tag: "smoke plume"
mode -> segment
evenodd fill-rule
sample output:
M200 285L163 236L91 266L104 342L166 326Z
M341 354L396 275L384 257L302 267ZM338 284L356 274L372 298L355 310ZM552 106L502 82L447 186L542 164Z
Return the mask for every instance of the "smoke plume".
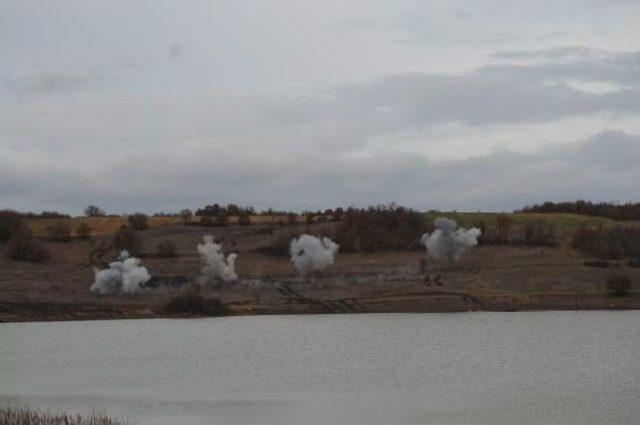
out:
M477 239L481 234L480 229L474 228L467 230L463 228L458 229L456 221L443 217L439 217L433 222L436 229L433 233L429 234L425 233L421 238L421 242L427 249L427 255L433 258L446 267L453 265L461 256L466 250L477 245Z
M141 266L139 258L130 257L126 250L120 253L119 257L119 261L115 261L109 264L109 268L101 270L95 269L95 280L90 289L91 292L106 295L122 293L131 294L140 291L143 284L147 282L151 277L146 267Z
M311 235L304 234L297 238L292 239L290 246L290 250L291 260L300 274L304 276L315 271L323 270L334 263L334 259L340 246L330 239L325 237L321 239Z
M200 275L198 278L197 283L201 285L211 284L219 282L231 282L237 280L237 275L235 269L235 261L238 255L234 253L229 254L225 259L221 245L216 243L213 237L209 235L204 235L204 244L198 244L197 249L201 257L203 264Z

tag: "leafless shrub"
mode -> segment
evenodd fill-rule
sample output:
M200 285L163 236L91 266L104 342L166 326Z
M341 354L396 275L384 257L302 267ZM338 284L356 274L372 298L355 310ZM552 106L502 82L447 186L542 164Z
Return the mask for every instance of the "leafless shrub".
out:
M6 241L10 238L14 231L18 229L21 225L22 221L18 213L14 211L8 210L2 210L0 213L0 242Z
M75 231L78 236L83 239L87 239L90 237L92 229L87 222L83 221L81 221L77 226Z
M135 230L144 230L148 228L148 215L141 213L135 213L128 216L128 222L130 227Z
M214 224L216 226L222 226L220 227L227 226L227 225L229 221L228 216L224 213L220 213L215 217Z
M487 225L485 220L481 219L474 221L472 228L473 227L478 228L481 232L481 234L477 239L479 245L483 245L488 243L489 239L488 235L487 234Z
M51 241L58 242L63 242L65 243L70 242L72 229L71 224L68 220L61 219L54 222L52 226L48 229Z
M113 246L116 251L120 251L124 250L128 251L130 255L135 255L139 254L141 247L141 241L136 231L129 227L122 227L114 234L113 239Z
M193 212L189 209L184 209L180 211L179 215L185 225L191 222L191 219L193 215Z
M44 262L48 260L50 256L41 241L35 239L31 231L26 225L23 225L14 231L6 246L6 254L9 259L34 262Z
M288 213L287 216L287 223L290 225L294 225L298 223L298 215L294 213Z
M251 219L249 215L245 213L241 213L238 218L238 222L237 220L238 225L246 226L251 225Z
M214 220L209 216L201 216L199 222L201 226L206 227L213 227L214 225Z
M571 247L586 255L604 259L621 259L625 257L640 257L640 228L619 226L611 228L589 228L585 227L577 229L572 236Z
M552 246L556 245L556 233L555 226L550 222L543 220L538 220L534 221L529 221L524 224L524 242L529 245L544 246Z
M506 214L500 214L496 216L496 243L501 244L509 244L509 236L513 223L512 218Z
M340 245L341 252L372 252L399 249L419 249L419 239L427 229L424 215L407 208L392 204L387 206L382 205L363 209L355 209L351 208L346 211L341 222L336 229L335 241Z
M102 217L106 215L105 211L94 205L89 205L84 209L85 216L90 217Z

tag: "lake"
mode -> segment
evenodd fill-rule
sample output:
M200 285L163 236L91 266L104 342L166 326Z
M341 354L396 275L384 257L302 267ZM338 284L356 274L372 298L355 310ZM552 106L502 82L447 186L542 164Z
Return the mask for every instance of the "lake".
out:
M640 422L640 311L561 312L262 316L175 320L167 319L0 324L0 405L13 404L77 411L93 410L126 417L139 425L254 424L367 424L636 424Z

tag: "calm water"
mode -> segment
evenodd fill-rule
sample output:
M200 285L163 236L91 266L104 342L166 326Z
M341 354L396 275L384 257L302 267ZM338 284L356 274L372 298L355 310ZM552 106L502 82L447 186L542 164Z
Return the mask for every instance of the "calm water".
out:
M640 424L640 311L623 312L576 312L340 315L236 317L214 319L113 321L0 324L0 404L16 403L72 410L94 410L127 416L132 423L144 424L341 424Z

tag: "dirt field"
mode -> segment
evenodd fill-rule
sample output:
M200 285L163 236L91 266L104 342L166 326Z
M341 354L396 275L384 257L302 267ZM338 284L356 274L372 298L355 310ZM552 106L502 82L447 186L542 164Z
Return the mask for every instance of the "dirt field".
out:
M88 292L95 276L86 256L93 247L109 236L100 231L89 241L75 239L70 243L45 242L52 255L49 263L37 264L8 260L0 251L0 321L154 317L165 316L161 307L168 299L185 289L175 283L193 281L201 268L196 246L205 234L213 234L235 244L233 251L238 253L237 268L240 281L218 288L206 288L205 295L219 297L236 314L339 313L364 312L431 312L485 310L583 309L640 308L640 269L629 268L625 263L611 262L608 268L584 266L585 258L566 247L566 234L560 247L484 246L473 248L452 271L439 271L430 263L425 270L420 261L426 257L423 252L387 252L371 254L339 254L335 265L322 274L305 281L299 280L288 257L270 255L263 252L282 232L300 232L331 224L285 226L281 228L262 223L244 227L235 225L219 228L179 225L173 220L157 221L140 234L143 240L143 263L161 286L135 295L97 296ZM624 271L632 277L632 294L623 298L611 297L605 291L606 278L615 271ZM159 258L156 245L163 239L172 239L178 246L178 256L170 259Z

